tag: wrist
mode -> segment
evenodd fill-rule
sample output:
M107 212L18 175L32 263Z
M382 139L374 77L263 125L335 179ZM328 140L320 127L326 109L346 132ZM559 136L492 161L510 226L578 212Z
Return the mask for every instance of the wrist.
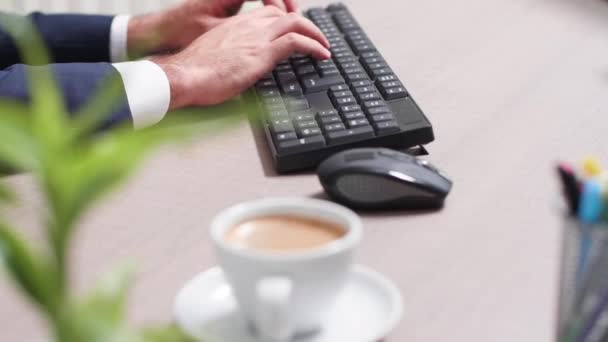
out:
M128 29L127 42L127 48L130 59L137 59L149 55L167 50L166 45L167 38L167 33L164 29L164 16L160 14L149 14L131 18Z
M175 63L173 61L171 57L162 56L159 56L148 59L152 62L158 65L164 72L169 82L170 92L170 101L169 110L173 110L185 107L191 105L191 101L188 97L187 86L187 79L181 68Z

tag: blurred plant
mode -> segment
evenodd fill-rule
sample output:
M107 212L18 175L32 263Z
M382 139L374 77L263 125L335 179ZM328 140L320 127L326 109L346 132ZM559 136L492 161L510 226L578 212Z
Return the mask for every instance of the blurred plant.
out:
M103 132L96 130L102 120L122 98L122 85L119 79L109 79L96 96L75 115L69 117L50 67L32 67L28 75L31 92L31 101L29 105L5 99L0 101L0 162L14 170L30 171L38 183L49 209L44 221L47 245L40 249L27 242L14 227L0 218L0 258L15 283L35 305L48 321L54 339L59 342L171 342L190 341L176 326L141 329L130 327L125 321L125 303L132 273L124 268L103 278L87 296L77 298L70 289L69 254L72 238L79 220L102 196L122 183L148 153L165 143L204 133L216 132L241 120L239 108L229 105L220 108L173 113L162 123L148 129L134 130L128 127L120 127ZM25 64L45 65L49 60L41 38L35 33L26 41L17 41ZM16 198L7 187L0 184L0 203L8 205ZM19 28L10 22L1 22L13 35Z

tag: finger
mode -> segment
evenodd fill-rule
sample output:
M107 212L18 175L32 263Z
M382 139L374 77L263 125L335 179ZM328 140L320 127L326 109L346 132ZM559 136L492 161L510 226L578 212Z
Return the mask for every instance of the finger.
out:
M299 54L310 55L317 59L324 60L329 59L331 55L330 51L325 47L315 40L306 36L292 32L284 35L271 42L269 51L271 59L276 63L289 57L294 54L298 53Z
M280 9L286 12L287 10L287 9L283 0L263 0L264 4L267 6L275 6Z
M250 12L238 16L243 18L260 17L278 17L283 16L287 13L286 12L275 6L263 6L265 7L258 8Z
M284 0L285 5L287 10L287 12L298 12L297 0Z
M290 32L294 32L311 38L319 42L327 48L330 48L330 43L325 36L316 25L314 25L311 21L300 15L295 13L291 13L277 20L269 27L268 33L269 40L274 40Z

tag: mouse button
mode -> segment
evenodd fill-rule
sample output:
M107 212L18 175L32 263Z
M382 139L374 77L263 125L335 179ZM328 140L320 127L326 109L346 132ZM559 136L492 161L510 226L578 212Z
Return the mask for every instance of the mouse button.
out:
M394 151L387 149L385 149L378 152L379 155L399 160L410 162L414 159L413 157L403 153L402 152Z
M348 153L344 155L344 161L349 162L364 160L371 160L375 159L375 156L373 152L369 151L357 151L359 152L354 152Z
M340 177L336 182L336 189L341 196L357 203L377 203L393 201L407 196L411 196L421 198L432 198L436 197L431 192L409 185L404 184L391 178L377 175L361 174L351 174Z

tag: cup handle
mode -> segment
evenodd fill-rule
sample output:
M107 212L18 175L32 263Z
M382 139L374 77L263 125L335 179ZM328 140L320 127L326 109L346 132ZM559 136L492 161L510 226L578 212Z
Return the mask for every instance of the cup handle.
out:
M287 342L293 335L289 310L291 302L293 289L293 283L289 278L282 276L271 276L259 280L256 285L256 310L255 325L258 332L263 339L274 342Z

